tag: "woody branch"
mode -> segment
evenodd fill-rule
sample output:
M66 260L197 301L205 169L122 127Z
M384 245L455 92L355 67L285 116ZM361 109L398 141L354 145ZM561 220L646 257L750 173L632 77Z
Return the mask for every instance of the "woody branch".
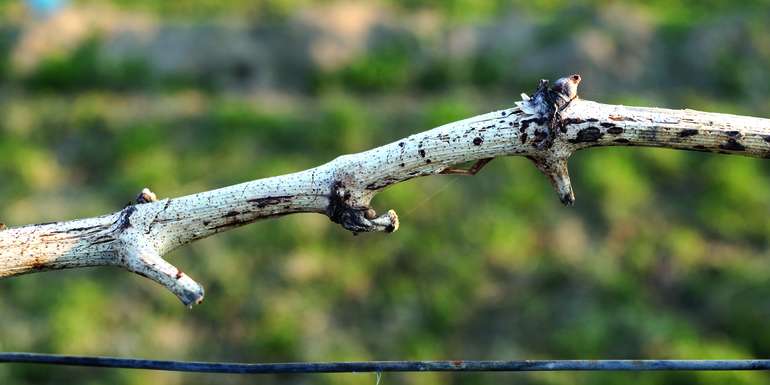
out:
M0 278L47 270L92 266L118 266L154 280L174 293L186 305L202 302L204 289L182 271L165 261L163 255L184 244L258 220L296 213L320 213L354 233L378 231L392 232L398 229L399 221L393 209L379 216L369 203L376 194L391 185L416 177L450 173L473 174L492 158L515 155L527 156L547 176L564 205L572 205L574 197L567 169L567 158L577 150L595 146L647 146L711 152L765 158L770 157L770 120L758 118L706 112L611 105L578 99L574 92L580 77L564 78L575 87L571 89L562 82L551 88L543 81L533 96L517 103L516 107L488 113L444 125L361 153L341 156L325 164L305 171L262 179L186 196L156 200L149 190L142 192L136 203L114 213L92 218L0 229ZM467 170L458 169L455 165L475 161L476 165Z

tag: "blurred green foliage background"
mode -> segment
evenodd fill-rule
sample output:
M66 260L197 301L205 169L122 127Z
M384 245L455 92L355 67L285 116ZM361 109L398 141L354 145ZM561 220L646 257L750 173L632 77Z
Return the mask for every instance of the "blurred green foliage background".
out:
M444 176L414 180L391 187L375 199L375 207L397 209L403 228L393 235L367 234L355 237L318 214L297 215L257 223L183 247L168 258L206 286L207 302L189 311L161 287L135 275L108 267L26 275L0 281L0 350L146 357L158 359L257 361L433 359L760 358L770 356L770 170L766 161L739 157L642 148L597 148L575 154L570 163L578 201L574 208L563 208L545 180L525 158L497 159L475 177ZM770 103L770 3L766 1L565 1L388 0L361 2L285 0L156 2L35 0L26 2L0 1L0 221L11 226L97 215L118 210L146 185L166 198L316 166L341 154L365 150L456 119L510 106L522 91L531 91L539 78L582 73L582 97L605 102L769 116ZM246 376L0 365L1 384L243 384L250 383L375 384L375 375ZM620 382L681 384L754 383L770 380L766 373L645 373L385 374L383 384L607 384Z

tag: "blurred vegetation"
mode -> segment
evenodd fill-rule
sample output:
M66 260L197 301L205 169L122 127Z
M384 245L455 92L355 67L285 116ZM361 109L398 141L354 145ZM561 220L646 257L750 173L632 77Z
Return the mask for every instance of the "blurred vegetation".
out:
M128 356L168 359L256 361L432 359L755 358L770 355L770 333L762 331L770 313L770 170L763 160L658 149L598 148L576 154L570 162L578 200L574 208L563 208L545 180L525 158L497 159L474 178L446 176L414 180L388 189L373 202L378 209L396 208L404 225L397 233L352 236L322 216L307 214L261 222L186 246L168 257L207 288L206 303L188 311L158 285L118 269L100 268L33 274L0 281L0 350ZM339 3L292 0L155 2L109 1L113 24L141 14L155 22L131 49L114 53L134 38L108 26L81 36L73 44L44 55L28 68L14 64L36 29L66 11L106 6L104 2L62 2L40 15L28 10L35 2L0 1L0 219L11 226L103 214L117 210L146 185L166 198L316 166L341 154L360 151L467 116L510 106L522 91L531 91L537 79L577 72L584 74L583 97L608 102L701 109L766 117L770 104L770 8L766 2L667 2L469 1L394 0L371 3L376 12L360 49L351 43L339 60L327 66L313 56L323 32L336 26L323 11ZM374 375L262 376L258 377L0 365L1 384L292 383L375 383ZM474 384L508 382L539 384L665 383L669 384L756 383L770 379L765 373L687 373L650 373L385 374L387 384Z

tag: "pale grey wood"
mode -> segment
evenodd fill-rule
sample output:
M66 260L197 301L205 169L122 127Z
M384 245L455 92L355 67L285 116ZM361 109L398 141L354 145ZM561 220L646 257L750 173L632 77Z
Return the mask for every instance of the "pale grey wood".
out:
M765 158L770 157L770 119L685 110L619 106L575 99L561 112L555 128L540 114L527 106L527 101L517 103L517 107L488 113L444 125L358 154L344 155L315 168L291 174L262 179L182 197L154 201L154 194L144 190L137 203L117 212L99 217L10 228L0 231L0 278L45 270L104 265L120 266L154 280L172 291L187 306L203 300L203 288L181 271L160 257L184 244L261 219L296 213L321 213L353 232L394 231L399 227L398 218L393 209L378 217L370 207L372 196L390 185L416 177L459 171L452 166L465 162L481 160L479 168L490 158L514 155L527 156L548 176L562 201L568 205L575 201L566 166L568 157L577 150L593 146L636 145L726 153ZM552 142L542 141L550 132Z

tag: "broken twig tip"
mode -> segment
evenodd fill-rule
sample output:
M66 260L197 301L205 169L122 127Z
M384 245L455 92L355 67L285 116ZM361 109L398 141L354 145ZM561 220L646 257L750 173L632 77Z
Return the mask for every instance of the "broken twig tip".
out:
M566 206L572 206L575 201L575 196L572 188L568 170L566 157L548 157L544 158L540 157L528 157L536 166L536 167L548 177L551 184L556 191L562 203Z

